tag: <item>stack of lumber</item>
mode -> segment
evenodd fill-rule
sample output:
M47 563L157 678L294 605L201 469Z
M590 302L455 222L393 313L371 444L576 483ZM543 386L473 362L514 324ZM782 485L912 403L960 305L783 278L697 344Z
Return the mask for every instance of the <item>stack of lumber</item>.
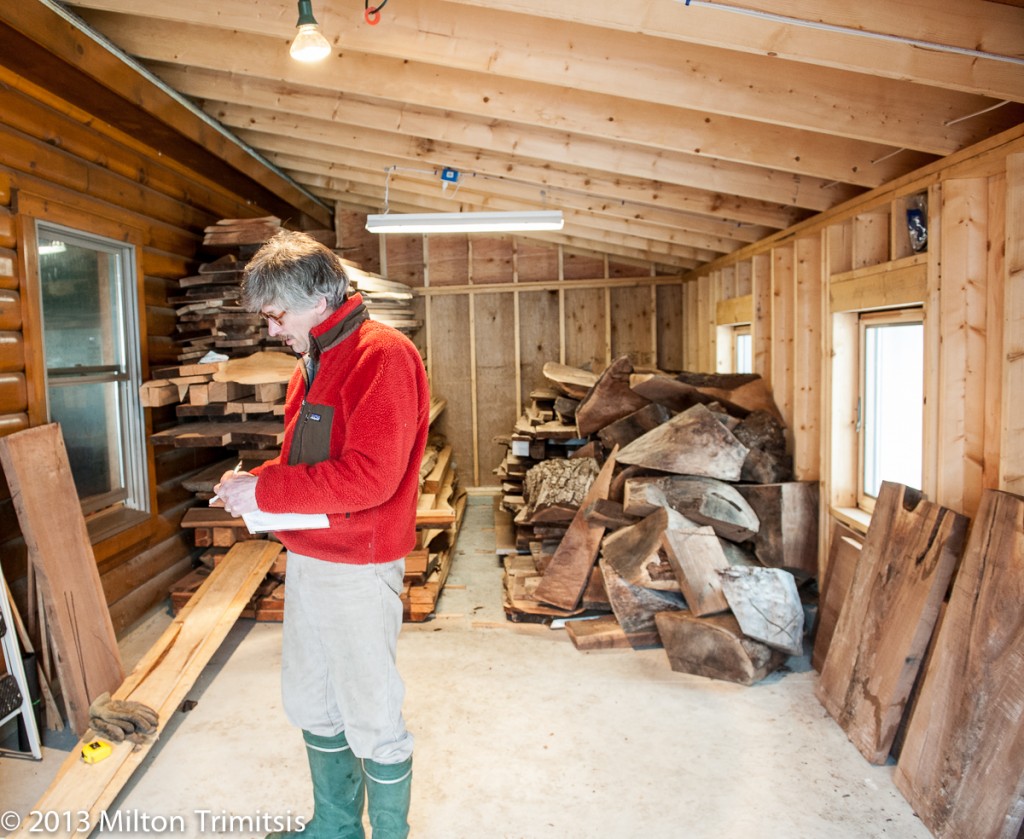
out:
M273 216L243 219L223 219L205 228L203 245L209 247L232 247L257 246L265 242L281 230L281 219Z
M350 279L350 290L360 294L371 318L391 326L411 337L423 325L423 321L415 313L413 291L408 285L387 279L365 271L356 263L342 258L347 273Z
M511 620L540 620L606 613L601 619L566 623L578 648L664 646L673 670L750 684L778 668L788 656L802 653L804 610L800 588L812 588L817 572L817 484L793 481L778 410L759 376L636 373L627 357L621 357L596 377L558 365L545 366L545 374L563 399L557 421L564 424L571 408L577 448L571 457L535 462L523 478L523 502L515 512L517 541L533 527L528 556L505 556L506 613ZM537 523L557 519L565 532L557 539L538 538ZM518 425L511 442L526 433Z

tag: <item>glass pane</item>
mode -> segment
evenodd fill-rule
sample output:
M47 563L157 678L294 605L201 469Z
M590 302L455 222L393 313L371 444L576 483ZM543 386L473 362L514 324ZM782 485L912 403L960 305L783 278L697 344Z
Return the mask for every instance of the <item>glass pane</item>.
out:
M863 399L864 465L864 493L877 498L883 479L920 489L922 481L923 387L923 325L919 323L869 325L865 330L865 389Z
M118 456L120 448L119 385L115 382L57 384L51 383L48 391L51 419L61 424L71 468L79 495L87 508L90 500L105 499L104 505L114 502L109 496L123 497L124 482Z
M39 266L44 317L44 337L48 370L75 367L121 366L123 357L118 268L116 256L102 251L76 245L56 235L41 235L39 241Z
M741 333L736 335L736 367L735 372L740 373L752 373L752 336L748 333Z

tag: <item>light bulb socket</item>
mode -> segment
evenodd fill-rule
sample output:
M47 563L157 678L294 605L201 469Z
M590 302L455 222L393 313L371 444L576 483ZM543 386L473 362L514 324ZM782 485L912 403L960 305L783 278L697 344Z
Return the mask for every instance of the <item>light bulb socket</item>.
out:
M298 0L298 8L299 16L296 26L309 25L317 25L317 22L313 15L312 8L312 0Z

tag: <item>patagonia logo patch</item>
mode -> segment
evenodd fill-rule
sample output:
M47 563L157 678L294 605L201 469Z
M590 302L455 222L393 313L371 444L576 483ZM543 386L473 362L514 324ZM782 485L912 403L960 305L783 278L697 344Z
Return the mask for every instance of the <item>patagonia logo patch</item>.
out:
M313 421L317 421L317 422L321 421L322 416L318 413L310 413L309 415L309 419Z

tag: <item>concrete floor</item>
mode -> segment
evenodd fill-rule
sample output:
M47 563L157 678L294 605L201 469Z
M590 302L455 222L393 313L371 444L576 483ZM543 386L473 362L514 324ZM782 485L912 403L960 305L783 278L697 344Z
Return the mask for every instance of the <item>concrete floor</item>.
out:
M495 554L490 498L471 499L451 574L433 621L403 627L398 660L407 684L406 716L416 741L411 834L418 839L673 838L689 839L923 837L930 835L892 783L893 767L869 765L813 696L815 675L804 658L791 658L789 668L750 688L672 672L663 650L578 652L563 631L506 622L501 604L501 569ZM284 718L279 701L280 625L239 621L191 692L196 707L171 719L161 739L110 810L149 819L178 817L172 836L261 836L243 825L268 816L309 815L312 797L301 739ZM28 812L73 745L69 737L48 735L42 763L0 757L0 811ZM128 669L162 632L170 617L160 608L135 627L121 645ZM228 830L228 816L241 817L243 829ZM117 835L143 837L157 831L135 829Z

